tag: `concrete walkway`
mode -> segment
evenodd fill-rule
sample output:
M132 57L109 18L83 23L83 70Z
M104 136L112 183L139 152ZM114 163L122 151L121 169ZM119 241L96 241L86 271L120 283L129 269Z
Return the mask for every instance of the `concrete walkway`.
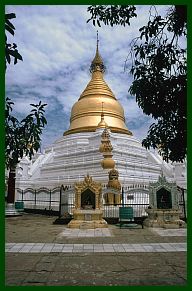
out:
M63 244L53 243L55 244L47 243L7 243L5 251L11 253L46 253L55 252L53 253L68 252L72 253L75 252L113 252L111 253L118 252L180 252L187 251L187 247L186 243L167 243L135 244Z
M39 215L23 214L23 216L6 218L6 272L5 285L8 286L112 286L157 286L161 285L186 286L187 282L186 267L186 255L187 251L186 238L186 229L155 229L136 227L122 227L121 229L115 225L111 225L106 229L84 230L74 229L70 229L65 225L54 225L53 223L56 217L48 217Z

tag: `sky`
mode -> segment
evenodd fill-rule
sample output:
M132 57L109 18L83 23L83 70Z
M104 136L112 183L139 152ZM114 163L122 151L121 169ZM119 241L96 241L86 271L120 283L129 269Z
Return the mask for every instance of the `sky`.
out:
M149 116L144 115L135 100L135 97L130 95L128 90L132 82L132 77L129 72L124 70L125 61L129 52L131 40L139 35L139 28L147 23L149 15L149 6L141 5L137 7L137 18L131 19L131 26L122 27L118 26L111 27L103 25L100 27L94 27L91 21L87 23L90 16L86 5L12 5L6 7L6 13L16 13L16 19L11 20L16 29L14 37L7 34L9 42L17 44L19 52L23 58L23 62L19 61L16 65L12 64L8 66L6 74L6 96L12 99L15 104L13 112L18 119L24 118L29 113L31 108L29 104L32 103L38 104L40 100L44 103L47 103L45 115L48 123L42 134L42 149L49 145L62 136L64 131L68 130L71 109L90 80L91 76L89 69L91 62L95 55L97 29L99 34L99 50L106 67L106 71L104 78L107 83L124 109L126 124L128 128L138 140L142 140L146 135L150 125L154 120ZM159 5L155 7L161 15L165 14L169 6ZM127 62L127 66L131 68L131 63Z

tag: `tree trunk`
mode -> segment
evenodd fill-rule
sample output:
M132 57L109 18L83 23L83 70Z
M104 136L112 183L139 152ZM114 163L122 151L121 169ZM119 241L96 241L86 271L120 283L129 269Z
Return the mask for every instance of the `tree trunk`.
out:
M7 203L11 203L14 204L15 200L15 182L16 170L16 166L11 166L10 168L8 182L8 190L7 199Z

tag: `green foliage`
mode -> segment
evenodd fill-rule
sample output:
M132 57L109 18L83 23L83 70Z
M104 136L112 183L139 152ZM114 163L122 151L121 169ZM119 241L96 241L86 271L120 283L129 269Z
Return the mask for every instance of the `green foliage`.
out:
M13 57L14 61L14 64L16 64L18 60L23 60L21 55L19 53L17 49L17 46L14 42L13 44L7 43L7 37L5 33L5 68L7 67L7 63L10 64ZM13 13L9 13L11 14L5 14L5 30L14 36L14 32L15 28L13 24L10 21L10 19L16 18L16 15Z
M47 122L44 116L44 108L47 104L42 104L40 100L38 105L30 104L33 108L30 114L25 117L24 119L19 122L17 118L12 115L12 106L15 104L8 98L6 98L5 123L5 151L6 165L9 170L12 167L17 165L24 155L27 155L31 159L33 155L37 152L40 146L41 138L42 131Z
M125 24L130 25L130 19L137 16L135 12L136 8L134 6L128 5L110 5L112 6L106 5L98 5L94 6L89 6L87 10L87 11L91 13L91 18L86 21L88 22L92 20L94 26L95 25L101 26L101 22L102 22L106 25L111 25L111 26L119 24L124 26L127 25Z
M136 96L136 100L138 104L143 110L144 114L151 115L158 122L152 125L149 129L147 137L143 141L143 145L147 148L158 148L160 153L165 160L178 161L182 161L186 158L187 136L187 71L186 48L182 48L179 39L181 36L186 37L186 19L183 18L186 13L186 6L178 7L171 8L166 17L164 18L157 14L151 15L148 24L140 29L140 37L136 38L132 43L131 50L132 67L130 72L133 74L134 80L129 90L131 94ZM180 13L183 8L183 14Z
M129 93L136 96L136 101L146 115L150 115L157 121L150 126L147 137L143 140L142 144L147 148L158 148L159 152L165 160L178 161L182 161L186 158L187 140L187 72L186 47L186 38L187 32L186 28L187 20L187 6L183 5L177 5L171 7L167 13L166 17L162 18L153 6L154 14L150 8L150 14L148 23L139 29L140 35L131 41L131 48L128 57L130 57L132 64L130 72L134 79L129 89ZM106 24L122 24L119 18L112 17L106 14L105 23L103 19L98 18ZM92 19L102 16L98 6L92 6L88 8L92 15ZM109 18L107 23L106 18Z

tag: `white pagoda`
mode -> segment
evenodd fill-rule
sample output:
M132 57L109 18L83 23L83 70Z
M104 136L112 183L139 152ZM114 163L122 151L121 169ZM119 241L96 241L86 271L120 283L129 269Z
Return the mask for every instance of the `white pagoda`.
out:
M104 188L108 181L108 170L102 168L101 164L102 156L99 150L103 130L107 125L110 135L110 139L113 149L113 159L119 174L119 180L122 186L126 189L131 185L147 185L151 182L155 182L162 173L166 177L167 181L176 181L177 185L186 189L186 168L184 164L177 163L173 164L164 162L161 157L157 152L147 150L142 146L140 141L136 139L126 126L123 108L103 78L104 72L104 65L98 49L98 41L97 43L96 53L91 65L92 78L80 96L78 100L73 106L71 111L70 126L68 130L42 153L37 153L31 162L26 156L21 162L17 170L16 183L16 188L23 189L29 188L37 189L43 187L51 189L63 185L74 185L75 182L82 181L87 174L91 176L96 181L101 182ZM19 197L16 192L16 199Z

